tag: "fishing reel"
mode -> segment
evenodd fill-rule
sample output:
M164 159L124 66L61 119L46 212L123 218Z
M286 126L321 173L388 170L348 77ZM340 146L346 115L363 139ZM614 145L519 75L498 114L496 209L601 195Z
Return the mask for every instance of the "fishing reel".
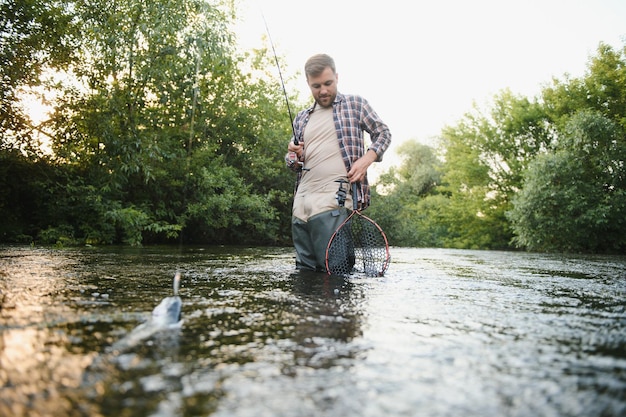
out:
M304 165L303 163L295 152L288 152L285 157L285 160L287 167L293 171L297 172L302 170Z

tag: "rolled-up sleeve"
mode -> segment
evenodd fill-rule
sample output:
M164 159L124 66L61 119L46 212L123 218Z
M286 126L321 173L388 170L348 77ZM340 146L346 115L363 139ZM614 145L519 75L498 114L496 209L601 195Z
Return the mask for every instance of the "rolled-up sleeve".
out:
M363 113L363 129L369 133L371 141L371 143L368 150L373 150L377 156L377 162L382 161L383 156L390 145L391 141L391 133L388 127L373 109L366 100L364 100Z

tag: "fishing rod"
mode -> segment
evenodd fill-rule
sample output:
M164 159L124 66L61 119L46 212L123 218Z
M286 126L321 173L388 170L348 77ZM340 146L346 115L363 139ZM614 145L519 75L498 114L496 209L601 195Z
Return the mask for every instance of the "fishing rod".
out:
M268 36L268 37L273 53L278 71L284 96L288 111L295 145L299 145L299 141L298 141L293 123L293 117L290 106L288 96L286 90L282 73L279 62L272 39L270 31L266 19L262 13L262 16Z

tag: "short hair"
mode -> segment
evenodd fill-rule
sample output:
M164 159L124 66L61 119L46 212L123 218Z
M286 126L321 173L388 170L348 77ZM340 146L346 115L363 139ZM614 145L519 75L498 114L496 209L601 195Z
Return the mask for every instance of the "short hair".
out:
M323 72L329 66L334 73L336 73L335 63L332 57L326 54L316 54L311 57L306 61L305 66L305 73L307 78L317 76Z

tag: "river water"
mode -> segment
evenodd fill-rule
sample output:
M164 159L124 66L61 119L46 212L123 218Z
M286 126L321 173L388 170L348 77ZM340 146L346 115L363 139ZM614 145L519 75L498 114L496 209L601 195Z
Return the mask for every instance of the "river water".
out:
M626 416L626 256L579 256L459 250L391 248L392 263L385 277L327 277L321 274L295 272L292 248L179 247L54 249L22 247L0 247L0 416L389 416L599 416ZM146 320L162 298L171 296L174 271L181 270L182 327L162 330L116 351L110 347Z

